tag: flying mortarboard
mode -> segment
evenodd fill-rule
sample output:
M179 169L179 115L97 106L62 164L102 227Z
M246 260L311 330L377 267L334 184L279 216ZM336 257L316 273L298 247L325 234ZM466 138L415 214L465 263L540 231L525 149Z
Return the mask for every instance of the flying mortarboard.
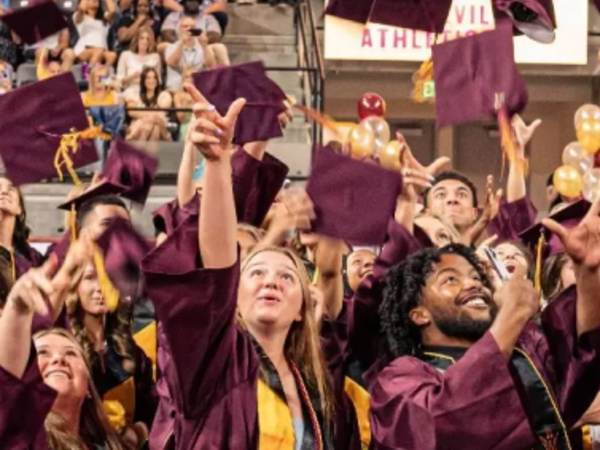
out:
M507 16L511 19L516 30L534 40L543 43L551 43L555 40L555 36L556 21L553 0L493 0L493 6L494 14L497 21Z
M75 182L80 182L74 170L98 161L97 152L90 139L106 137L99 127L90 128L77 84L72 73L66 73L52 78L19 88L0 97L0 154L5 165L8 176L15 185L37 182L58 175L62 181L65 173L69 173Z
M369 21L374 23L392 26L418 30L434 33L442 33L452 6L453 0L419 0L415 1L397 0L375 0L370 11Z
M263 141L284 136L278 117L286 108L284 103L287 99L286 95L278 85L267 76L263 63L259 61L233 66L224 67L208 71L194 73L193 78L194 84L206 99L213 104L221 115L225 115L233 102L239 98L245 98L247 102L238 118L234 136L234 142L241 145L250 142Z
M68 27L67 22L55 1L48 0L32 4L32 6L14 11L2 17L2 19L11 30L20 37L25 44L32 45Z
M369 18L375 0L330 0L327 4L325 12L328 15L334 16L343 19L359 23L366 24Z
M396 172L389 171L378 166L352 159L346 156L340 155L327 148L317 150L314 164L307 186L307 192L314 204L316 217L311 231L321 234L345 240L354 245L381 245L385 239L388 222L394 211L398 195L401 191L401 176Z
M499 98L509 117L524 110L528 101L528 91L524 80L519 73L515 63L512 33L512 26L505 21L497 23L495 30L433 46L433 62L436 99L437 124L439 127L455 125L497 116Z

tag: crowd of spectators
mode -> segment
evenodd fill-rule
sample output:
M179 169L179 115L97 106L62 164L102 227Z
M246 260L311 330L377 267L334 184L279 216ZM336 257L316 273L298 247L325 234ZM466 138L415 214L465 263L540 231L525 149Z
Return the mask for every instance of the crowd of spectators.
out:
M56 0L70 27L33 45L27 45L0 20L0 95L12 90L16 84L19 65L25 64L43 65L45 73L54 74L75 70L82 81L82 98L86 107L127 106L125 137L138 140L179 140L189 121L189 115L184 113L172 114L154 111L142 112L139 108L156 108L184 107L192 103L182 88L184 81L190 80L192 73L230 64L228 49L222 41L229 19L225 9L225 0L80 0L74 3ZM3 0L0 4L0 18L11 10L12 0ZM268 2L272 4L292 4L294 0ZM257 0L239 0L240 4L254 4Z

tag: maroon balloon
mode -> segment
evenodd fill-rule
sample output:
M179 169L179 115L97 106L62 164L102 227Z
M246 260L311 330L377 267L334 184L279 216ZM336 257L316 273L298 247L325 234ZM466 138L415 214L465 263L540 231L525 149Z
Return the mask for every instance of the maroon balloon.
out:
M361 121L367 117L372 116L383 117L386 112L386 103L384 99L378 94L374 93L365 93L361 98L358 103L358 116Z

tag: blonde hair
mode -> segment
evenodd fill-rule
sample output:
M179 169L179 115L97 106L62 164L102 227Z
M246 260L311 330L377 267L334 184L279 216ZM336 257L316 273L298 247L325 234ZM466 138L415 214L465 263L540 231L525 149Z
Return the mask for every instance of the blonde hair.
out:
M107 76L110 76L110 70L108 66L102 65L98 65L92 69L90 74L89 81L88 92L92 94L96 91L97 88L96 83L96 77L97 73L101 71L105 71L107 72Z
M139 41L141 37L144 33L147 33L149 37L149 44L147 52L148 54L156 52L156 43L154 33L150 27L146 26L139 29L132 39L130 47L130 51L136 54L139 52Z
M302 321L294 322L289 330L284 349L284 354L286 358L294 363L302 374L307 385L318 391L326 424L331 421L333 413L333 397L330 378L320 342L319 331L314 312L316 308L309 291L310 281L303 263L297 255L291 250L286 248L273 246L256 249L242 262L241 273L245 270L251 260L260 253L269 252L281 254L287 257L292 261L301 283L303 301L301 311Z
M442 223L449 233L453 243L459 243L461 236L456 227L443 217L439 215L429 212L422 212L417 214L415 218L415 223L418 219L425 218L432 218Z
M49 335L54 335L62 337L68 340L79 349L85 362L89 377L88 386L89 395L84 400L80 412L79 437L71 434L65 421L58 413L51 411L46 418L44 424L48 439L48 446L54 450L88 450L90 444L97 444L102 445L108 450L125 450L129 448L123 444L116 432L111 426L104 410L102 401L94 385L90 372L90 366L80 345L72 334L61 328L52 328L54 329L40 331L33 336L34 341Z

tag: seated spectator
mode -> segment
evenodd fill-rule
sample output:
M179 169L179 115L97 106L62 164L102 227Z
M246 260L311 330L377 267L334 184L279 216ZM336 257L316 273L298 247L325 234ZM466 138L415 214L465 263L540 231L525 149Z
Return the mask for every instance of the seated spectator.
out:
M74 51L69 46L70 35L68 27L65 29L34 44L25 46L24 57L25 61L30 62L39 62L43 49L47 49L46 63L57 62L62 68L62 72L67 72L71 70L73 66L75 58Z
M205 9L201 9L200 3L196 0L185 0L183 4L183 12L173 12L166 17L161 30L161 35L164 42L170 43L174 43L180 38L181 22L184 18L191 18L194 22L194 29L202 30L219 65L230 65L229 55L226 47L220 43L223 32L220 22L226 25L227 21L226 13L219 9L224 9L224 5L222 1L215 2L211 0L206 0L202 5ZM221 20L221 22L215 16L212 12L217 13Z
M212 69L215 65L215 59L212 53L208 48L208 41L206 36L203 32L199 37L192 36L192 32L194 25L194 20L190 17L184 17L179 23L179 41L169 44L165 53L165 58L167 65L167 88L171 91L177 91L181 90L182 84L182 74L189 70L196 72L205 69Z
M140 111L130 111L129 115L133 120L127 135L127 140L159 141L157 140L171 140L171 136L168 129L168 120L165 112L160 112L150 111L146 112ZM142 73L138 94L137 96L126 99L127 107L146 108L171 108L171 96L166 92L161 92L158 72L152 68L145 68Z
M13 70L11 66L8 62L0 60L0 95L4 94L8 92L12 91L13 81Z
M191 112L180 112L175 113L180 126L179 131L178 141L184 142L191 120L192 115ZM184 109L188 108L191 109L193 105L193 100L189 93L184 90L173 94L173 101L176 109ZM185 70L183 77L183 83L191 83L193 82L192 78L193 70Z
M109 28L116 14L116 8L113 0L106 0L107 11L105 12L100 0L81 0L77 11L74 15L74 20L79 36L75 49L75 55L80 61L89 63L93 67L99 64L104 64L108 66L114 66L118 55L108 50L108 38Z
M155 69L156 73L160 74L162 69L160 56L156 52L155 39L152 29L148 27L139 28L132 40L130 50L126 51L120 55L117 72L117 76L120 82L125 95L130 94L134 95L139 93L140 83L140 75L145 68L151 68Z
M18 44L13 40L13 34L10 30L4 23L5 22L0 21L0 62L4 62L11 66L11 69L13 69L17 66L18 62L18 58L19 48ZM0 7L0 19L3 15L3 11Z
M131 6L131 12L123 15L120 19L116 27L117 31L118 48L121 52L130 48L135 37L142 29L149 28L153 31L153 37L159 35L160 31L160 16L154 9L150 0L134 0Z
M113 106L119 104L120 100L117 93L115 92L116 82L110 75L110 69L106 66L96 66L91 73L88 91L82 94L82 98L83 102L86 107L95 106Z

